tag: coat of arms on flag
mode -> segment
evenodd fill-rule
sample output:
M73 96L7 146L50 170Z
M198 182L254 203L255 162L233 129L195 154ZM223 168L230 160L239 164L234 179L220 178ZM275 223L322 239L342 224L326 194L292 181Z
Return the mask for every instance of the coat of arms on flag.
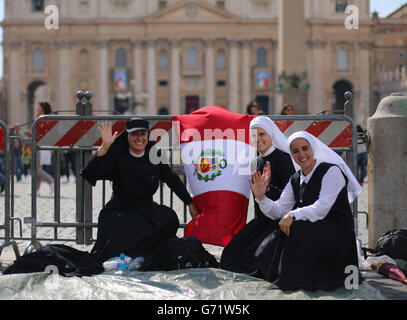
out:
M250 143L249 125L254 116L238 114L217 106L207 106L199 109L191 114L173 116L173 121L178 121L178 136L182 159L188 182L189 190L195 204L200 213L195 221L190 221L185 230L185 236L195 236L204 243L222 246L226 246L229 242L241 229L246 224L247 212L250 195L250 187L248 181L250 174L250 162L256 155L256 149Z

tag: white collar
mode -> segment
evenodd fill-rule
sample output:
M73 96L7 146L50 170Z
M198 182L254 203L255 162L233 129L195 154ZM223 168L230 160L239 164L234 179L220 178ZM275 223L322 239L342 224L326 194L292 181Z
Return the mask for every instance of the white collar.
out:
M261 155L263 158L271 154L275 149L274 145L273 147L272 145L265 153Z
M311 178L316 168L319 166L320 163L317 159L316 161L313 168L310 173L309 173L305 176L302 171L301 169L300 171L300 186L304 181L307 184Z
M136 158L140 158L144 156L145 152L141 153L143 154L138 154L132 153L130 150L129 152L132 156Z

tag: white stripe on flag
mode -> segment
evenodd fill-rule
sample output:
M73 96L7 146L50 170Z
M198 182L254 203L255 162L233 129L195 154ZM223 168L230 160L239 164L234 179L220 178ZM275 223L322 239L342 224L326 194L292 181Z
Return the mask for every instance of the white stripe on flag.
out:
M248 198L250 197L250 187L248 181L250 174L250 164L256 155L256 149L249 145L239 141L228 139L220 139L216 140L211 140L197 141L181 144L181 148L182 158L186 174L188 179L191 196L196 196L211 191L223 190L236 192ZM201 171L202 167L200 166L202 158L207 158L209 169Z

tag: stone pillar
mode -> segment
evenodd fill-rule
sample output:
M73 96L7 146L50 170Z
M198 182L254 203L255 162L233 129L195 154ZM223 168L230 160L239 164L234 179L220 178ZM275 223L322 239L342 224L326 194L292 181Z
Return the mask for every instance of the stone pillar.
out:
M133 87L134 85L133 93L136 101L139 102L139 96L143 91L143 85L142 70L143 66L142 59L142 46L144 42L145 41L137 39L132 41L133 49L133 68L134 82Z
M20 54L20 50L22 42L19 40L13 40L8 43L10 49L8 78L9 76L8 85L8 97L9 97L7 105L8 109L8 123L12 125L15 123L21 122L21 119L26 119L27 113L21 100L20 67L21 59ZM27 119L28 121L33 120L31 119Z
M241 99L242 98L241 102L243 106L247 105L251 99L251 74L250 51L250 44L251 46L250 40L245 39L242 43L242 95Z
M211 106L215 104L215 74L214 51L214 39L204 39L205 51L205 106Z
M407 145L406 141L407 133L407 97L400 94L393 94L390 96L386 97L380 102L374 115L367 120L367 129L370 140L368 147L368 211L369 217L368 222L368 237L369 247L373 248L381 235L390 230L407 227L407 217L406 213L407 203L407 189L405 183L407 180L407 163L405 156L407 153Z
M180 56L179 49L180 39L170 39L171 47L171 57L170 94L170 115L178 115L183 113L181 109L180 88Z
M324 81L324 49L326 45L327 41L318 39L312 39L307 41L307 44L310 51L311 60L310 85L311 88L309 96L309 106L308 113L314 114L322 111L323 107Z
M360 100L359 105L354 115L356 122L366 129L367 119L370 109L370 61L369 56L370 54L371 42L364 40L366 41L357 41L360 49L359 79L360 95Z
M67 40L58 40L54 43L58 51L58 71L57 98L57 104L54 109L66 110L72 107L71 95L74 91L71 89L70 82L70 72L71 68L70 59L70 50L73 44L73 41ZM87 89L86 87L82 89Z
M99 73L98 78L99 82L98 89L98 107L109 107L109 74L108 51L108 40L98 40L97 44L99 55Z
M147 113L153 115L157 113L156 98L156 70L155 47L155 39L148 39L147 42L147 90L148 96L147 109Z
M238 94L239 96L239 85L238 80L239 76L238 55L238 41L234 39L230 39L229 42L229 103L228 108L232 111L238 113L240 112Z

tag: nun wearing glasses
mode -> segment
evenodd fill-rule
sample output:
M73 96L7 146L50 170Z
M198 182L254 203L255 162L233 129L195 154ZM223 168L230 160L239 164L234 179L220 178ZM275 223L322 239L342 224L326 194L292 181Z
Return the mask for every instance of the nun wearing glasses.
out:
M292 174L295 172L294 164L290 157L286 138L272 120L265 116L259 116L250 121L250 129L252 141L260 155L256 159L253 166L256 171L261 172L266 167L266 163L269 163L271 179L268 181L266 193L267 197L273 200L277 200ZM257 263L254 258L254 254L257 248L264 239L274 230L278 227L278 222L267 217L262 211L257 203L255 203L255 219L251 220L229 243L222 252L220 263L220 267L226 270L241 273L248 274L257 277L263 277Z
M302 168L295 173L285 187L278 201L269 198L266 193L267 183L270 178L271 168L267 165L262 174L258 171L254 173L250 182L251 188L262 212L270 219L278 222L278 228L267 237L258 248L255 255L266 280L272 282L272 288L278 288L282 290L298 290L302 289L312 291L320 290L331 291L344 286L346 275L345 268L350 265L358 267L358 262L353 218L350 205L360 192L362 188L345 162L332 150L319 140L309 133L302 131L293 134L287 139L292 159Z

